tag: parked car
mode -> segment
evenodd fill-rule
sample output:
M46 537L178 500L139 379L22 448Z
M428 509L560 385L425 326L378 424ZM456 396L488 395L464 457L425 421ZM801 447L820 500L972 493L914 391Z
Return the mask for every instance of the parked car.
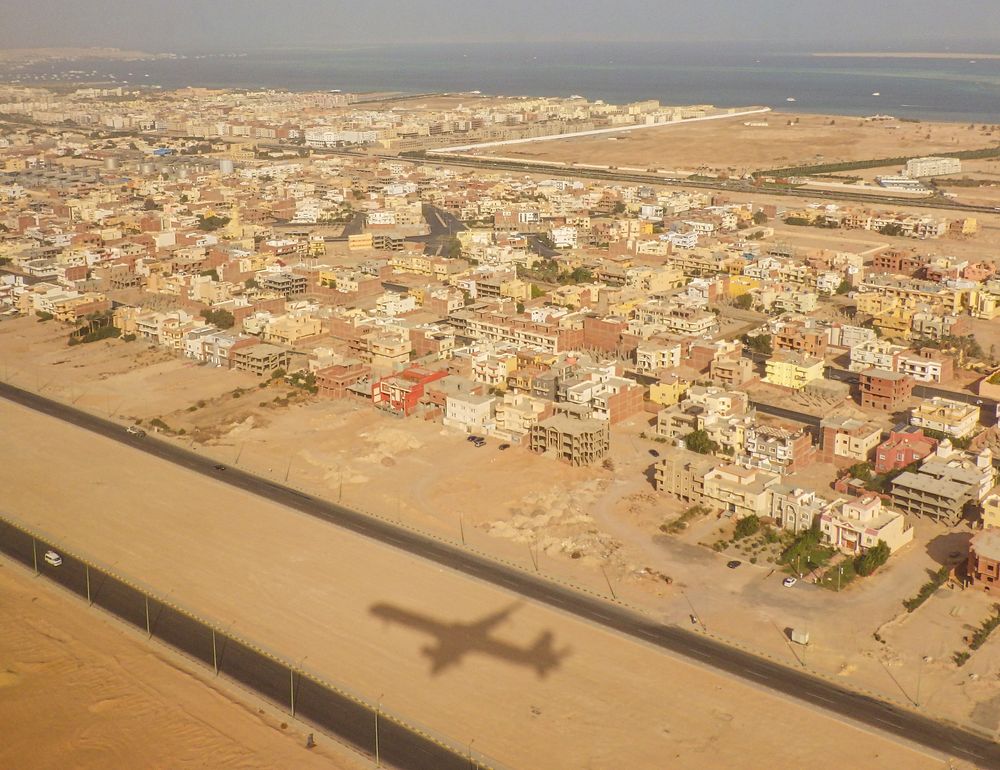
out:
M473 435L471 435L467 437L467 441L470 442L474 442L480 437Z
M62 559L60 555L54 551L50 550L45 553L43 558L46 563L54 567L62 566Z
M743 563L739 560L732 560L727 563L727 567L731 569L736 569Z
M797 583L797 579L795 577L789 576L782 581L782 585L785 587L792 587Z
M217 471L224 471L226 470L226 466L221 464L217 464L212 467Z
M658 450L654 449L648 449L649 453L652 457L657 458L661 455L660 454Z
M135 425L130 425L126 430L128 434L141 438L146 436L146 432L139 427Z
M498 446L498 449L502 451L505 450L509 449L511 445L508 443L503 443Z
M480 447L485 446L486 442L485 438L479 437L474 437L473 443L476 447Z

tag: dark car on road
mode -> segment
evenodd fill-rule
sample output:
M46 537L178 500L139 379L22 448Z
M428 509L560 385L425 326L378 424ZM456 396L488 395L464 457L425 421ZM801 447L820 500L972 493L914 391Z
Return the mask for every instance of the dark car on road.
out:
M727 563L727 567L731 569L736 569L743 563L739 560L732 560Z

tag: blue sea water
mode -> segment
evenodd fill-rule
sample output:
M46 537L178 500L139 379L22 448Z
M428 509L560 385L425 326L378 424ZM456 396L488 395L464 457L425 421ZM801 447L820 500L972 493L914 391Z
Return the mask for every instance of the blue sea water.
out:
M109 75L136 84L170 87L196 86L262 89L428 92L479 91L487 94L568 96L574 94L615 103L655 98L666 104L708 103L723 106L760 104L791 111L853 115L881 113L917 119L1000 124L1000 59L828 58L748 46L643 44L520 43L368 46L327 50L274 50L247 52L237 56L187 54L187 58L137 62L79 62L38 65L13 74L0 72L0 78L53 75L71 70L97 70L103 80Z

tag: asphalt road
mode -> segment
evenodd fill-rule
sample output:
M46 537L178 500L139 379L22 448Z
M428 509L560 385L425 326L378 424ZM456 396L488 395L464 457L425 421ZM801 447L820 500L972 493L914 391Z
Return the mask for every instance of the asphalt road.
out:
M151 437L139 438L128 435L121 425L0 382L0 397L120 442L170 462L305 513L412 554L485 581L629 636L742 678L865 725L943 753L970 761L978 766L1000 768L1000 743L960 727L932 719L914 711L853 691L807 673L765 659L681 627L659 624L626 608L550 582L546 579L499 564L453 545L396 526L236 469L215 470L216 461Z
M650 173L627 172L611 168L606 170L581 167L520 163L516 161L487 160L466 155L429 153L426 157L416 158L403 154L393 160L407 160L418 163L483 168L514 173L545 175L651 185L669 185L690 188L714 189L737 193L865 202L885 207L894 205L899 206L950 210L981 213L997 213L997 208L993 206L962 204L946 199L906 198L899 196L838 191L815 188L787 188L775 186L756 187L741 180L713 181L671 177Z

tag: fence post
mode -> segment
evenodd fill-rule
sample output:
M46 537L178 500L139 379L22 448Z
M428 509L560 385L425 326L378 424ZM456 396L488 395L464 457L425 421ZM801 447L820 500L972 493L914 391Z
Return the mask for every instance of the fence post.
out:
M91 606L93 605L91 594L91 590L89 570L89 565L85 563L85 569L86 585L88 605Z
M217 650L216 633L213 627L212 632L213 663L214 671L217 676L219 672L217 654Z
M149 612L149 600L148 595L144 594L145 609L147 636L151 638L151 632Z
M32 537L33 562L34 566L34 571L36 575L39 573L37 561L37 554L36 541L34 537Z
M295 715L295 681L294 677L295 673L294 668L290 668L290 700L291 716L294 717Z

